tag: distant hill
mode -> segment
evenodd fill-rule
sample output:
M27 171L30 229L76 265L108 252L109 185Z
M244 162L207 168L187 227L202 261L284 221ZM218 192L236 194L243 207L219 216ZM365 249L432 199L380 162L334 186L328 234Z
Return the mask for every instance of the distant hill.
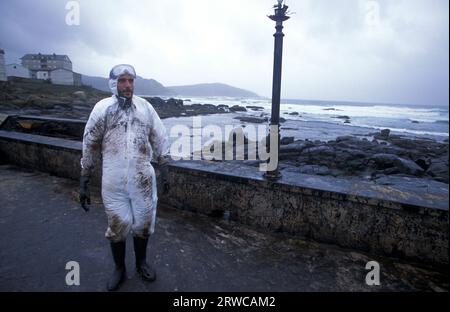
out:
M171 86L166 88L173 92L177 95L186 96L216 96L239 97L245 97L250 98L259 97L257 94L250 91L230 86L225 84L217 83L210 83L206 84L201 84L182 86Z
M158 96L224 96L233 97L256 98L260 97L256 93L246 90L219 83L201 84L182 86L178 86L166 87L154 79L146 79L138 76L135 82L135 94L139 95ZM82 81L83 85L90 86L99 90L110 92L108 85L108 79L106 78L82 75Z
M135 82L135 94L142 95L157 95L166 96L175 95L173 92L154 79L145 79L138 76ZM110 92L108 85L108 78L97 77L82 75L82 82L84 85L91 86L94 88L104 91Z

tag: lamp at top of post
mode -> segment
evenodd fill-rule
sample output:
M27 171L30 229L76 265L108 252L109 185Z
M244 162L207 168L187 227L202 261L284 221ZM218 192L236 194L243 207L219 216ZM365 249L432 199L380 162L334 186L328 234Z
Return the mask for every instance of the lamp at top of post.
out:
M272 15L268 17L275 21L280 22L286 21L286 20L290 18L287 15L288 6L284 4L283 3L284 0L277 0L278 4L274 6L275 11L275 15Z

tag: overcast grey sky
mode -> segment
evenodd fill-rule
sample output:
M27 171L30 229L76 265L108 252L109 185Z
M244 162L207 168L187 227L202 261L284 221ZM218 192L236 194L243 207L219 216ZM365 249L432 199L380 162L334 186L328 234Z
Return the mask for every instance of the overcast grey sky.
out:
M66 25L66 0L2 0L0 4L2 17L0 21L0 47L5 49L7 63L19 62L18 58L27 53L47 53L68 54L74 65L74 71L89 75L106 77L111 67L118 63L132 63L140 76L155 79L167 86L215 82L220 82L250 90L267 97L271 95L274 23L265 16L272 13L275 0L162 0L80 0L80 26ZM288 0L287 4L295 14L285 23L282 98L361 101L414 104L449 105L449 0Z

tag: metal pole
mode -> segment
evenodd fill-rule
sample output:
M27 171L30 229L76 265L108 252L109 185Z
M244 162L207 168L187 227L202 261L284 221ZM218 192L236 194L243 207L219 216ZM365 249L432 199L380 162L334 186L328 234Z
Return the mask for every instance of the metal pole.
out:
M276 32L274 35L275 38L274 49L273 84L272 89L272 108L270 126L271 124L271 132L275 125L277 131L277 151L276 155L277 159L276 161L277 165L275 170L266 172L266 178L271 179L278 179L282 176L279 170L278 160L280 148L280 107L281 87L282 67L283 39L284 35L282 31L283 29L283 22L290 18L285 14L289 6L282 5L282 1L278 1L278 3L275 7L275 14L268 17L276 22ZM272 150L270 155L273 155Z

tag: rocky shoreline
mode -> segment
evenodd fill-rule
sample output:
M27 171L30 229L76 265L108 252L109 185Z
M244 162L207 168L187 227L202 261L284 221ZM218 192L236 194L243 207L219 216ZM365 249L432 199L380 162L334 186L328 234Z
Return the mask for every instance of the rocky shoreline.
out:
M326 142L297 141L281 146L280 151L281 163L298 168L299 173L336 176L355 176L375 180L383 176L392 175L430 179L449 184L449 149L448 142L440 143L432 140L414 139L391 134L388 129L378 133L372 133L374 138L372 141L351 136L339 137L335 140Z
M400 135L391 134L389 128L382 131L368 134L374 139L360 138L353 136L344 136L328 141L294 140L293 136L282 138L280 144L280 170L287 170L307 174L326 176L343 177L348 176L361 178L367 180L375 180L387 176L396 176L421 178L449 184L449 141L440 142L430 139L404 137ZM251 145L255 146L256 142L249 140L242 129L244 140L244 146L236 145L236 141L230 136L227 142L222 143L222 158L213 161L222 161L225 157L225 152L232 150L236 154L240 150L244 155L244 164L256 167L262 162L257 160L248 160L248 150ZM212 153L217 142L213 143L205 148ZM259 155L256 147L256 156L259 160Z
M380 132L367 134L371 140L354 136L342 136L329 141L296 140L292 137L282 138L280 152L280 168L302 173L336 177L353 176L369 179L376 179L380 177L393 175L429 179L448 184L449 180L449 152L448 139L443 142L438 142L431 139L406 137L390 133L388 128ZM13 114L23 114L78 119L87 119L92 108L100 99L111 96L109 93L87 87L63 86L51 85L43 81L30 81L30 79L17 79L9 82L0 82L0 113ZM234 118L243 123L268 123L268 116L264 113L259 114L263 107L251 106L243 107L238 105L230 107L223 105L216 106L211 104L195 104L187 105L180 99L172 99L165 100L158 97L146 98L154 107L162 119L173 117L184 117L253 111L255 115L239 115ZM243 161L248 165L258 166L261 161ZM241 147L247 152L249 141L246 137L246 146ZM222 145L224 153L228 141ZM280 122L285 122L282 117Z
M54 85L42 80L20 78L16 78L6 82L0 82L0 113L9 114L24 114L65 118L82 119L88 119L90 113L95 104L100 100L111 96L111 93L106 92L85 86L78 87L74 86ZM226 113L241 111L247 111L246 107L238 106L229 107L225 105L219 106L215 106L211 104L196 104L188 105L184 104L183 100L171 98L167 100L157 97L148 97L144 99L149 101L158 113L161 118L180 117Z

